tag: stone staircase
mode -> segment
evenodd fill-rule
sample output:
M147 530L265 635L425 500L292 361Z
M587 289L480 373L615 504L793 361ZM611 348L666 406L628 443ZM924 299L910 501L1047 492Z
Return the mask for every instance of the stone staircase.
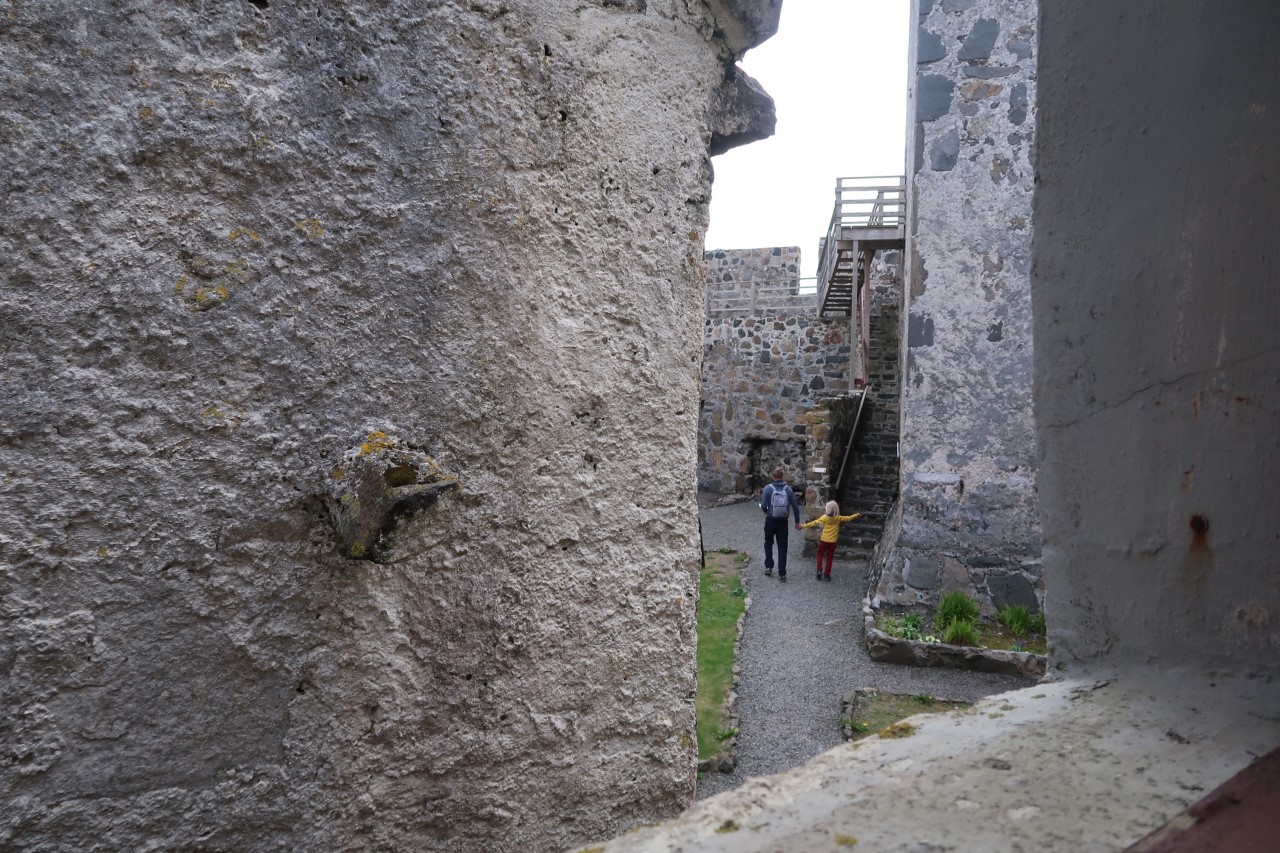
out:
M899 308L895 297L881 301L871 313L868 353L868 381L870 392L857 434L843 488L838 498L842 513L861 512L863 517L842 525L837 553L847 558L866 558L878 542L886 520L897 497L899 470L898 454L900 389L899 364Z

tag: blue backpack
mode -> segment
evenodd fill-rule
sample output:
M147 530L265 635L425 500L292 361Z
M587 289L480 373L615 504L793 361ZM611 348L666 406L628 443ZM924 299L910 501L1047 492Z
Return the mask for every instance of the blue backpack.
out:
M780 487L774 484L769 506L768 515L771 518L786 518L790 511L790 500L788 496L788 487L784 485Z

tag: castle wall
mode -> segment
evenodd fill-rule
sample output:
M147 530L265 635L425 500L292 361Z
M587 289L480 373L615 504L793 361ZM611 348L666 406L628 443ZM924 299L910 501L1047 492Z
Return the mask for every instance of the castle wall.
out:
M921 0L913 39L908 138L909 221L906 254L901 449L901 534L881 542L874 559L875 598L882 603L932 602L943 589L962 588L978 595L987 609L1012 602L1038 608L1040 535L1035 485L1036 449L1032 411L1032 342L1030 288L1032 157L1034 140L1037 4L1010 0Z
M1092 1L1046 7L1043 103L1036 212L1040 240L1035 251L1036 401L1043 458L1046 600L1053 648L1061 664L1079 667L1138 665L1143 670L1190 667L1222 673L1274 674L1280 645L1280 513L1280 385L1278 264L1273 242L1280 223L1275 191L1280 175L1280 57L1275 46L1280 10L1269 4L1220 5L1199 0L1174 6L1145 2L1103 27L1108 4ZM1135 37L1151 47L1136 57L1121 48Z
M901 339L900 331L901 287L901 252L881 252L876 255L867 286L871 288L868 301L869 319L867 386L867 402L849 459L844 485L837 498L843 513L861 513L861 518L843 524L837 553L844 557L866 558L881 539L885 522L898 496L901 387L900 383ZM838 477L842 459L834 459L831 464L832 478ZM857 410L853 400L846 407Z
M763 248L707 252L708 306L705 327L699 431L698 483L701 489L727 493L752 493L768 482L769 471L778 464L786 469L789 481L801 491L813 479L808 415L821 400L846 393L849 386L850 326L849 318L820 318L813 292L798 294L799 248Z
M0 122L6 153L0 233L0 663L0 848L558 850L678 812L693 796L694 608L699 555L694 483L710 143L760 134L724 111L765 97L724 68L776 25L777 3L580 2L280 3L131 2L117 9L53 0L6 11ZM742 98L711 96L741 83Z

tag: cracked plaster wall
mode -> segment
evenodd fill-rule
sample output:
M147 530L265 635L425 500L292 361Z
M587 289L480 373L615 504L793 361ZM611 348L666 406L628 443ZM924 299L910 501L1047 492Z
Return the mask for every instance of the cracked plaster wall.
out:
M1036 3L1003 0L921 0L912 45L913 66L908 125L909 221L903 321L904 358L901 424L901 505L874 556L877 603L904 604L935 600L942 589L961 588L977 594L986 611L1010 602L1038 609L1040 594L1040 533L1035 488L1036 447L1032 409L1032 348L1030 286L1032 163L1036 68Z
M1060 662L1130 663L1276 671L1280 644L1280 435L1279 260L1273 246L1280 223L1275 189L1280 178L1280 62L1273 34L1280 30L1280 10L1268 4L1135 3L1116 17L1110 4L1096 1L1046 6L1041 120L1036 213L1037 244L1035 257L1036 399L1043 459L1045 567L1051 635ZM1123 48L1134 38L1149 46L1138 56Z
M6 5L0 18L0 136L5 148L0 357L0 847L28 849L551 849L677 812L693 791L694 610L699 553L693 478L712 126L759 135L709 108L731 62L776 25L777 2L721 4L747 21L716 20L704 4L664 1L450 3L126 2L109 7L57 1ZM405 521L386 563L345 560L320 496L342 460L384 440L460 479L436 504Z

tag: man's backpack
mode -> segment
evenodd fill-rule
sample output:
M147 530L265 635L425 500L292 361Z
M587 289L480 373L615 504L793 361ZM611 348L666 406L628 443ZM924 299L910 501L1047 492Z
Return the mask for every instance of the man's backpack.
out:
M772 518L786 518L790 511L790 501L788 495L787 487L774 485L770 501L769 513L767 514Z

